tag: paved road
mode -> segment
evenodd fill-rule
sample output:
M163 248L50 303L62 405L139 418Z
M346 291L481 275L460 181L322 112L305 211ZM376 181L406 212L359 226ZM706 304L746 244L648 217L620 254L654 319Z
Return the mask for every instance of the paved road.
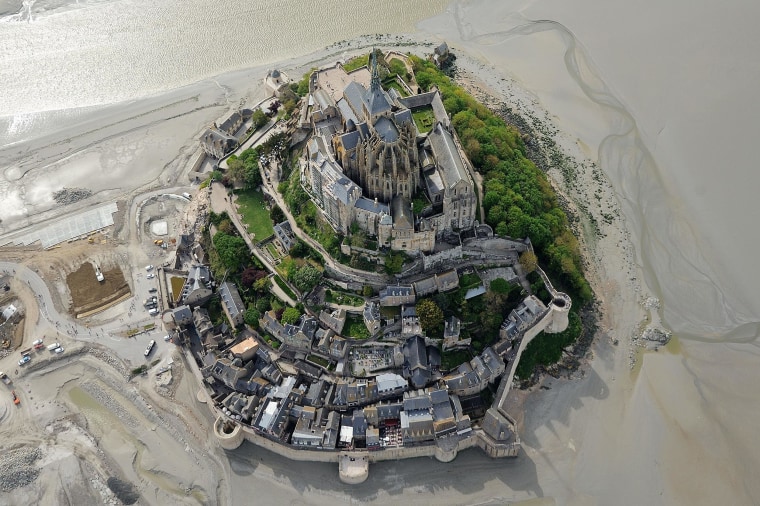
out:
M38 338L47 335L46 345L59 340L65 347L69 340L98 343L109 348L120 358L135 366L142 364L146 360L143 353L150 339L156 340L156 347L150 358L158 358L170 349L171 344L163 341L162 336L166 334L162 329L160 318L149 316L135 296L121 304L124 308L124 316L109 323L88 327L84 321L75 319L68 314L60 314L54 304L48 287L36 272L23 266L7 262L0 262L0 270L13 275L15 280L24 285L33 293L39 308L39 318L27 308L27 323L33 326L31 334ZM152 322L156 324L157 329L147 334L141 334L133 338L126 338L121 336L129 326L134 327ZM60 337L53 335L57 331ZM30 345L31 341L24 346Z

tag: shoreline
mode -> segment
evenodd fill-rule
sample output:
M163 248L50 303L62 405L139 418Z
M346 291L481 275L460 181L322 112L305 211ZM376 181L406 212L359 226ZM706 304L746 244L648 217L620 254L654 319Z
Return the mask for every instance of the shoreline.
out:
M566 404L560 405L559 409L555 408L551 411L555 414L547 415L545 410L549 409L546 404L554 405L554 401L549 400L555 396L547 396L545 391L537 392L538 389L553 381L545 376L537 389L532 389L530 395L526 394L529 407L525 417L525 427L532 431L542 430L542 424L536 425L536 419L541 414L550 419L560 418L562 410L567 408ZM329 48L300 58L298 62L289 62L290 65L282 67L286 72L290 72L294 78L297 77L298 69L307 69L315 63L320 62L332 63L331 58L336 54L340 53L343 47L333 48ZM250 88L243 91L235 91L228 83L237 79L250 81L250 75L256 72L260 72L263 78L264 69L259 68L257 69L248 69L235 72L225 84L232 96L243 96L251 93ZM621 294L615 291L615 287L612 285L609 297L604 289L604 298L602 302L604 310L601 317L604 328L611 329L617 326L614 320L615 316L606 310L609 306L608 298L619 297ZM596 292L599 285L600 280L604 279L606 273L601 264L596 264L604 255L591 249L584 248L584 255L590 255L592 264L600 271L595 271L594 277L596 281L592 281ZM540 449L544 443L540 442L547 436L536 436L530 435L522 441L529 443L526 449L528 460L540 454ZM613 363L609 364L605 361L603 369L607 378L620 368L614 363L619 362L619 357L620 353L615 353L613 349L612 357L605 353L607 359L612 358ZM588 378L585 377L571 386L571 390L582 391L590 385L596 388L593 384L596 380L589 382ZM376 41L370 37L361 39L366 43L359 48L360 43L357 43L357 47L352 47L350 52L357 53L365 51L367 47L373 46ZM626 319L630 325L630 320L635 320L635 317L631 316L640 312L641 308L637 306L636 301L632 305L629 300L627 307L632 310L628 315ZM590 363L588 376L593 378L595 373L595 367L599 368L600 364L595 360ZM185 147L197 142L194 136L189 139L175 139ZM595 352L600 349L607 349L607 345L596 340L591 349ZM625 235L624 230L614 230L610 229L606 235L616 237ZM480 63L475 60L468 57L470 64L477 69ZM512 96L517 94L516 87L510 90L510 95L506 95L505 91L501 96ZM163 94L152 99L159 103L167 94ZM503 79L497 72L493 71L493 79ZM614 285L623 280L609 280L605 282ZM531 96L529 92L522 91L527 101ZM614 272L622 274L625 269L613 269ZM457 61L459 65L466 59L459 57ZM415 48L420 49L428 47L427 45L420 45ZM127 107L127 104L121 104L116 108ZM527 102L528 106L532 103L536 106L536 102ZM637 320L633 323L637 326L640 320ZM518 431L522 436L525 430ZM195 86L200 86L203 84L198 82ZM411 48L414 46L403 46L401 49L405 47ZM492 462L493 467L499 464ZM498 92L494 92L497 97L499 96ZM216 109L222 110L221 106ZM539 115L543 112L539 110ZM103 114L99 110L98 114ZM164 175L162 170L160 175ZM218 114L215 118L222 115ZM600 377L597 373L596 378Z

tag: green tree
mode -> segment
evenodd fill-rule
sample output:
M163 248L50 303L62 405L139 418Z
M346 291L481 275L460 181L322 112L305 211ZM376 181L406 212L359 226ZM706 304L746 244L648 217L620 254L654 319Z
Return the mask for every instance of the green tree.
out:
M271 309L271 299L268 297L261 297L256 300L255 304L255 308L261 313L263 313Z
M404 262L406 258L403 252L399 252L389 251L385 257L385 270L387 274L397 274L401 272Z
M245 163L234 155L231 155L227 160L227 175L230 181L235 185L240 184L244 181L246 174L246 170Z
M429 336L437 336L443 332L444 315L442 311L436 303L430 299L421 299L416 305L416 312L419 319L423 331Z
M224 219L217 225L218 231L222 232L229 235L233 235L235 231L235 228L230 219Z
M371 285L364 285L362 291L363 296L367 297L371 297L373 295L374 291Z
M258 107L252 114L252 126L254 131L264 126L269 120L265 113Z
M307 264L295 270L290 274L289 279L295 286L298 290L305 293L308 292L315 287L321 278L322 274L318 269L308 264Z
M248 325L254 327L256 330L259 326L259 320L261 316L259 311L253 305L249 305L249 306L244 315L244 322Z
M351 242L351 246L355 247L359 247L363 248L366 247L367 241L367 235L365 231L361 230L357 230L356 233L353 233L350 239Z
M273 223L278 224L285 221L285 216L283 210L276 204L271 207L270 213L270 217Z
M527 250L519 256L519 262L523 269L525 270L526 274L535 271L538 264L537 256L531 250Z
M283 325L288 324L294 324L297 322L301 315L300 311L297 308L289 307L284 310L280 321Z
M509 294L513 286L504 279L502 278L497 278L492 280L490 284L490 290L498 294Z
M290 255L295 258L304 258L309 255L310 251L310 247L306 243L300 239L296 239L289 252Z
M270 277L262 277L254 282L253 285L254 290L258 293L263 293L267 292L270 286L271 282Z
M238 236L229 235L223 232L217 232L212 241L219 255L221 261L224 266L229 269L235 269L240 265L241 261L247 257L247 246L244 240Z

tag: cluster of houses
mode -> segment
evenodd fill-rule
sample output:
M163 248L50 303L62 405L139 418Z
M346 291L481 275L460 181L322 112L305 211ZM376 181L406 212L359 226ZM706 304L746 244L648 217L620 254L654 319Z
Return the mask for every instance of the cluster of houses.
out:
M365 448L372 450L429 443L448 437L470 437L471 421L458 396L436 386L412 390L406 378L394 373L382 373L370 379L345 379L334 381L324 377L315 378L305 374L284 375L266 351L251 337L229 348L225 353L208 353L204 356L202 372L206 385L214 394L215 401L224 414L264 436L291 445L326 449Z
M185 304L174 309L175 324L198 334L202 352L197 354L205 384L219 409L227 416L259 434L286 444L324 449L364 448L373 449L440 443L441 438L466 438L472 435L471 416L482 416L479 392L498 381L505 371L505 359L512 347L512 339L533 319L540 317L547 308L537 299L531 296L509 315L502 328L502 342L447 373L441 370L441 341L423 336L414 305L418 296L449 290L460 286L456 270L437 273L405 285L391 285L381 290L377 300L366 304L362 312L365 324L372 335L380 335L386 322L381 315L381 307L400 306L400 313L396 318L401 330L394 342L362 344L342 336L348 314L342 309L324 309L317 315L303 315L294 323L281 323L273 311L265 313L260 320L260 330L281 343L277 352L271 352L256 334L241 341L233 337L226 325L213 326L206 310L195 303L207 299L208 272L194 267L183 287L183 300L192 299L193 305ZM235 286L225 281L216 288L224 312L233 326L241 324L244 306ZM460 340L461 322L453 316L444 322L443 350L469 346L469 340ZM352 364L361 359L377 364L359 372Z

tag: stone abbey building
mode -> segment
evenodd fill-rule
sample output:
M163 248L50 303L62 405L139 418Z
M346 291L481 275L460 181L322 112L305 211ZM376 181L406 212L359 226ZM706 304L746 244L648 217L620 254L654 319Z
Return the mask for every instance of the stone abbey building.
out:
M477 201L468 161L459 148L438 91L404 97L393 87L387 92L382 88L376 59L373 51L369 70L365 67L347 74L340 65L313 72L310 78L310 92L307 115L313 134L307 144L305 161L302 165L301 182L335 230L346 235L354 224L379 240L378 245L406 251L433 251L436 239L445 233L471 227L476 219ZM413 110L430 109L436 121L429 132L420 133L413 117ZM429 201L422 214L415 216L412 210L412 199L422 197Z

